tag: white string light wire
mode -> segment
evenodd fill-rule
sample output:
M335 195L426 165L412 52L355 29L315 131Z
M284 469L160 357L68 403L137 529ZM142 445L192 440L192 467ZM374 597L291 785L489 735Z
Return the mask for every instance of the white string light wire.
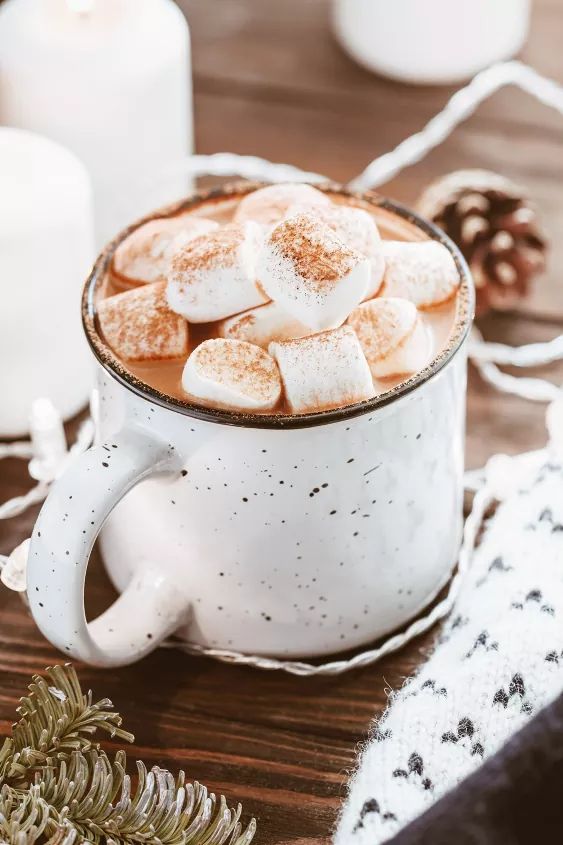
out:
M548 342L512 347L498 343L486 343L478 329L473 326L469 347L469 357L483 379L493 386L500 392L509 393L534 402L550 402L555 400L561 395L561 388L543 379L509 375L499 370L498 364L522 368L548 364L563 359L563 334Z
M457 126L471 116L480 104L500 89L509 85L515 85L533 96L545 105L553 108L563 114L563 88L554 81L542 76L532 68L518 61L510 61L494 65L478 73L471 82L452 96L442 111L432 118L420 132L414 134L403 141L393 150L377 158L366 167L364 171L349 184L356 190L363 190L380 186L393 178L404 169L420 161L432 150L445 141Z
M472 508L466 520L457 569L450 583L446 596L401 632L393 635L378 646L361 652L350 658L316 665L299 661L280 660L199 646L174 640L164 643L163 647L180 649L191 654L203 655L236 665L247 665L268 670L281 670L299 676L336 675L355 668L364 667L399 649L424 632L449 613L458 595L471 560L477 537L488 508L499 496L499 464L505 484L510 479L515 466L537 458L538 452L516 457L495 456L485 469L466 473L466 489L475 492ZM469 117L484 100L507 85L516 85L546 105L563 113L563 88L520 62L512 61L496 65L481 72L466 86L453 95L442 111L429 121L421 131L406 139L393 150L375 159L349 186L356 190L379 187L407 167L416 163L445 140L459 124ZM470 343L470 357L484 379L501 392L511 393L532 401L551 402L563 396L560 388L542 379L517 377L502 372L497 365L508 365L520 368L552 363L563 358L563 335L548 342L515 347L485 342L475 328ZM327 178L319 174L303 171L291 165L271 162L255 156L242 156L230 153L218 153L210 156L196 155L159 173L158 181L179 176L237 176L248 179L276 182L289 181L320 182ZM50 484L50 479L40 481L28 494L0 505L0 519L14 516L46 497ZM0 444L0 458L14 456L28 459L33 453L30 443ZM88 447L92 437L91 429L82 429L65 462L72 460L72 455ZM14 566L22 567L22 546L14 551Z
M50 485L45 482L39 482L25 494L13 498L0 505L0 519L9 519L24 513L29 507L41 502L46 498Z
M17 442L5 443L0 443L0 459L5 458L10 458L31 459L33 456L33 449L30 441L15 441Z
M175 179L179 176L189 176L193 177L210 176L222 177L235 176L250 180L276 182L298 181L303 182L322 182L327 181L327 177L314 172L308 172L290 164L274 162L255 156L223 152L207 155L194 154L180 163L174 163L166 169L160 171L156 178L151 178L150 185L157 187L164 181L171 178Z
M63 472L74 457L87 449L92 443L94 431L92 420L87 420L80 426L75 443L67 451L65 443L62 450L58 446L54 449L48 442L45 449L39 439L38 434L45 435L41 430L42 420L33 417L32 412L31 430L32 440L26 441L0 444L0 459L14 457L29 460L30 474L38 483L25 494L11 499L0 505L0 519L9 519L21 514L33 505L45 500L51 484ZM39 399L33 404L36 406L48 402L49 422L52 427L47 429L47 435L52 441L52 435L58 436L58 429L62 429L62 421L57 411L48 400Z
M471 338L469 349L469 354L473 362L483 361L490 362L500 365L510 365L516 367L531 367L549 364L563 359L563 335L557 336L553 340L543 343L536 343L513 347L503 344L484 341L481 334L474 330L475 343Z

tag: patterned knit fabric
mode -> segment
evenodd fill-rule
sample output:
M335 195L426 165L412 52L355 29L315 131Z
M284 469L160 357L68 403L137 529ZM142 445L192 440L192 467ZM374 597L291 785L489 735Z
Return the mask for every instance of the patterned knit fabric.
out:
M490 757L472 774L399 832L387 845L548 845L561 842L563 827L563 803L561 799L561 785L563 781L563 756L561 752L561 738L563 734L563 694L543 708L495 754Z
M561 458L544 451L508 485L509 492L490 519L457 602L430 659L402 689L391 696L387 711L374 728L351 783L335 839L335 845L376 845L387 840L480 765L483 760L496 752L506 740L563 689L563 465Z

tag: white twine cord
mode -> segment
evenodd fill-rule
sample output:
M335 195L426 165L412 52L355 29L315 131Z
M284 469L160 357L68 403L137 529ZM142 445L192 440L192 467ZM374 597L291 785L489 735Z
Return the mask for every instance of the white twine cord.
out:
M469 345L469 354L473 362L487 361L500 365L509 365L517 367L530 367L552 363L563 359L563 335L559 335L550 341L543 343L536 343L514 347L499 343L485 342L480 332L475 329Z
M23 513L30 507L44 500L48 493L50 484L45 482L39 482L25 494L11 499L0 505L0 519L7 519L12 518Z
M501 392L508 393L533 402L546 402L555 401L561 394L561 389L543 379L513 376L502 372L492 363L480 361L474 363L482 378Z
M458 125L471 116L480 104L497 91L508 85L516 85L533 96L545 105L554 108L563 114L563 88L555 82L541 75L530 67L518 61L510 61L494 65L477 74L471 82L452 96L442 111L432 118L421 131L404 140L393 150L377 158L366 167L364 171L349 184L356 190L363 190L379 186L393 178L406 167L418 162L446 139Z
M392 151L375 159L350 185L355 190L377 187L391 179L406 167L417 162L446 139L456 127L473 113L480 103L505 85L514 84L563 114L563 88L520 62L513 61L496 65L480 73L466 86L453 95L442 111L429 121L421 131L403 141ZM426 614L413 622L403 631L394 635L377 647L359 653L350 658L317 665L299 661L281 660L198 646L173 640L163 643L163 647L180 649L191 654L204 655L224 662L270 670L281 670L298 676L335 675L370 664L399 649L424 632L449 613L456 599L470 564L478 533L487 509L496 497L482 469L466 474L466 489L476 491L471 511L465 522L464 535L456 572L450 583L447 595ZM470 357L484 379L501 392L511 393L533 401L549 402L562 396L561 389L542 379L515 377L500 371L497 364L525 367L551 363L563 358L563 335L547 343L512 348L501 344L486 343L475 329L470 346ZM289 181L325 182L326 177L282 163L273 163L255 156L242 156L230 153L219 153L209 156L197 155L171 166L150 183L156 185L165 179L179 176L239 176L243 178L276 182ZM14 516L45 497L49 487L49 482L41 482L25 496L6 502L0 509L0 519ZM0 458L10 455L29 459L29 444L9 444L0 448ZM73 448L81 451L88 436Z
M29 459L33 458L33 450L30 441L17 441L19 442L5 443L0 443L0 459L14 457L14 458Z
M508 364L518 367L535 366L541 364L547 364L563 358L563 334L547 344L531 344L527 346L512 347L501 344L489 344L484 341L479 330L473 326L469 350L469 357L483 379L496 388L500 392L509 393L534 402L549 402L557 400L562 394L562 389L544 379L512 376L503 372L498 368L497 363Z
M25 494L11 499L0 505L0 519L6 519L14 517L24 512L34 504L44 500L47 494L48 486L42 483L39 483ZM30 441L19 441L10 443L0 444L0 459L7 458L16 458L30 460L33 458L34 454L32 445ZM5 562L8 558L5 556L0 556L0 563Z
M49 491L52 481L64 471L75 455L82 453L91 445L93 438L93 423L87 419L79 428L76 440L55 471L51 480L41 480L25 494L8 500L0 505L0 519L8 519L19 515L35 504L43 502ZM33 458L33 451L31 442L26 441L10 444L0 444L0 458L14 457L26 459ZM6 557L0 556L0 562Z
M308 172L289 164L272 162L257 156L243 155L225 152L206 155L192 155L180 161L174 162L146 180L139 179L137 174L124 181L122 189L114 191L115 203L121 206L121 215L125 221L131 217L131 208L140 206L148 212L158 203L162 186L171 182L178 186L178 200L182 199L185 192L181 187L183 176L186 180L201 177L237 177L252 181L278 182L303 182L316 183L328 181L326 176L312 172ZM131 194L131 184L135 185L134 195ZM156 200L148 202L153 195Z
M317 173L304 171L296 166L284 163L273 162L256 156L244 155L226 152L207 155L201 155L195 154L184 160L160 171L156 178L151 178L149 185L156 186L170 178L176 178L181 175L194 177L209 176L216 176L220 177L235 176L250 180L278 182L296 181L303 182L322 182L327 181L327 177Z

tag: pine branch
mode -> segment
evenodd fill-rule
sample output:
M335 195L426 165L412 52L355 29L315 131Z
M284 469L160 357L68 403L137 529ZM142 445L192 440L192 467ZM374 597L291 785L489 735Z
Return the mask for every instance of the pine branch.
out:
M222 796L218 806L214 795L208 795L206 788L197 783L187 785L182 771L176 780L168 771L155 767L149 772L141 761L137 763L138 773L137 787L133 793L130 777L126 773L126 757L123 751L117 752L113 765L105 753L92 749L85 754L77 751L73 753L68 765L63 761L58 769L53 766L36 778L40 796L53 810L53 818L58 823L69 822L87 841L100 842L110 839L121 845L140 842L158 842L170 845L187 842L197 845L221 845L227 843L242 845L251 841L254 830L254 824L245 834L241 834L240 805L236 811L229 810Z
M92 744L92 736L99 730L105 731L112 737L118 737L130 743L134 738L132 734L121 729L122 717L112 709L112 702L107 698L93 704L91 691L84 695L73 667L68 664L64 667L57 666L46 669L48 679L35 675L29 687L30 695L21 699L20 706L16 709L21 718L12 728L13 752L6 755L11 764L9 770L0 767L0 773L8 780L25 778L29 771L45 763L46 759L56 754L61 759L75 750L89 748ZM2 757L0 753L0 766L2 766Z
M91 693L84 696L72 666L47 669L49 681L36 676L30 686L30 695L23 699L18 710L21 717L0 751L0 845L78 845L83 842L104 843L111 845L136 845L143 843L170 845L250 845L256 829L254 818L244 831L240 822L241 808L229 809L223 796L218 800L199 783L186 783L184 771L175 779L169 771L155 767L149 771L138 761L135 789L126 770L126 753L120 749L112 760L91 738L98 729L131 741L132 735L121 729L121 717L111 709L112 705L107 698L93 705Z
M31 845L39 839L44 833L49 820L50 812L48 805L39 798L38 790L31 790L21 796L4 784L0 794L0 834L2 841L15 845Z

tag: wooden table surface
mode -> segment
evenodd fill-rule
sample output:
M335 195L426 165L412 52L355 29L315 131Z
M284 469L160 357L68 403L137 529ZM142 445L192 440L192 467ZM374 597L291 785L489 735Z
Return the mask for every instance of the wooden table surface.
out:
M98 695L110 696L137 737L131 754L173 769L180 767L233 802L243 801L246 816L258 817L257 843L307 845L328 841L358 748L373 718L384 709L388 689L397 687L416 667L433 640L431 634L371 668L334 679L306 679L227 666L162 650L139 665L111 672L79 666L80 679ZM423 125L445 102L452 91L444 88L411 88L378 78L356 67L337 47L330 34L328 2L319 0L181 0L192 28L197 151L237 151L293 163L346 182L374 158ZM498 94L424 162L404 172L385 189L390 196L412 203L423 185L441 173L469 165L497 170L520 181L539 205L552 243L548 274L538 281L534 294L518 313L488 318L481 325L488 338L517 343L548 339L563 330L563 295L559 268L563 265L563 149L563 119L518 91L508 90ZM469 389L467 465L478 466L498 450L513 453L544 444L543 407L495 394L471 372ZM31 674L62 658L38 634L18 597L3 588L0 592L0 719L5 733ZM536 0L531 36L522 57L540 70L563 82L563 11L559 0ZM29 483L23 462L5 461L0 466L0 499L24 492ZM8 552L30 533L34 512L0 524L0 552ZM88 602L91 612L106 605L114 594L98 561L94 562L88 585ZM563 364L544 373L563 384Z

